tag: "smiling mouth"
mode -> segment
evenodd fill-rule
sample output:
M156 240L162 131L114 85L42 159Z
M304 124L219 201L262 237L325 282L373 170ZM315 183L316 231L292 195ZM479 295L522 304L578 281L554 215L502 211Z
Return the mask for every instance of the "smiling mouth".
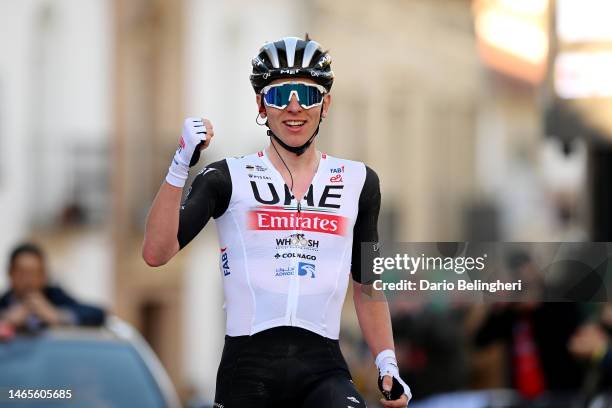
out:
M283 125L284 124L290 128L293 129L298 129L302 127L307 122L304 120L286 120L288 121L283 121Z

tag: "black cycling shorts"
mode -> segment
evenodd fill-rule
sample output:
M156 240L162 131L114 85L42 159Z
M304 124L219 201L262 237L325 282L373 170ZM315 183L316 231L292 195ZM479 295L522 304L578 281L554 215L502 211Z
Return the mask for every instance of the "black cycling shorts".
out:
M338 341L329 339L304 329L293 327L277 327L249 336L226 336L221 362L217 374L215 402L214 408L296 407L294 408L362 408L366 406L363 398L356 389L352 381L345 361L341 353Z

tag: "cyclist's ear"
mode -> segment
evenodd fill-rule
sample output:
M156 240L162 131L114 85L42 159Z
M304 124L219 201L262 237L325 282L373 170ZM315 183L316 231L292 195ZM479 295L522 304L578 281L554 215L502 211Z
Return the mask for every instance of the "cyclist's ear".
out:
M322 109L321 114L321 115L323 118L327 116L328 111L331 104L331 96L330 94L326 94L324 97L321 109Z
M265 106L264 106L261 94L257 94L256 96L256 100L258 107L258 111L260 115L260 116L265 117L266 115L266 113Z

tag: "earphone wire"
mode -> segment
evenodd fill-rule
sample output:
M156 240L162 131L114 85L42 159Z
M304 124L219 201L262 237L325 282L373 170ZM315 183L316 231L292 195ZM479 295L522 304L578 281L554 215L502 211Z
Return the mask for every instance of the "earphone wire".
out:
M292 194L293 194L293 183L294 185L293 177L291 171L282 157L278 151L272 138L269 139L271 139L270 141L275 151L278 156L289 173L291 181L291 185L290 189Z
M273 140L272 136L270 136L270 142L274 149L277 155L289 173L291 181L291 185L290 188L292 195L293 193L293 185L294 183L292 173L288 166L278 151ZM260 101L261 107L262 108L264 107L264 103L263 96ZM257 119L258 118L260 114L259 113L257 118L256 117L256 122L258 125ZM265 124L263 125L267 124L267 120ZM264 110L265 112L265 107Z

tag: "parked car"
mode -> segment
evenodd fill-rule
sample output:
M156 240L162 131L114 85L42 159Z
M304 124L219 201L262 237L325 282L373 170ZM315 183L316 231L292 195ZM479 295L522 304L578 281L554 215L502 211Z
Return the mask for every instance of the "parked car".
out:
M108 317L105 326L97 328L67 327L47 330L33 334L19 334L10 340L0 343L0 407L57 408L132 408L136 407L159 408L179 408L180 404L177 394L161 363L145 341L133 327L115 317Z

